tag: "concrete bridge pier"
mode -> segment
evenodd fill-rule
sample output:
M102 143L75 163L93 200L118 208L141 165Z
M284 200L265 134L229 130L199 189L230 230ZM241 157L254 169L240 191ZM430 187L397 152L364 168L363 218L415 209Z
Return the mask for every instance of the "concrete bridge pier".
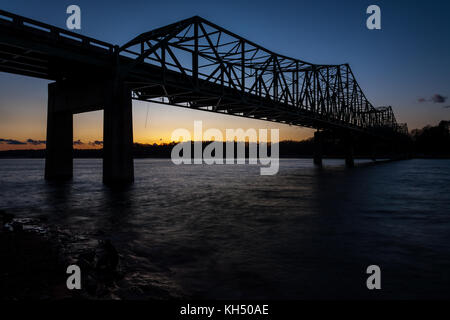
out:
M99 79L88 81L84 79L74 79L70 80L61 80L48 85L48 109L47 132L47 143L45 173L45 180L64 180L72 178L73 174L73 114L104 109L103 138L103 183L108 184L125 184L134 182L134 169L132 152L133 144L132 105L131 89L127 87L124 81Z
M73 172L73 116L72 112L64 108L64 100L56 82L48 84L48 103L47 126L46 151L45 174L45 179L50 180L67 180L72 178Z
M371 139L370 142L370 157L373 162L376 162L377 156L377 146L375 140L376 139Z
M314 165L321 167L323 163L322 164L323 152L323 134L322 132L317 130L314 134L314 152L313 161Z
M351 134L347 134L344 139L344 145L345 159L345 163L346 167L351 168L355 167L354 166L354 140Z
M106 184L125 184L134 182L134 168L132 151L133 145L132 108L131 88L130 90L123 81L111 81L106 90L104 113L104 121L103 170L103 182Z

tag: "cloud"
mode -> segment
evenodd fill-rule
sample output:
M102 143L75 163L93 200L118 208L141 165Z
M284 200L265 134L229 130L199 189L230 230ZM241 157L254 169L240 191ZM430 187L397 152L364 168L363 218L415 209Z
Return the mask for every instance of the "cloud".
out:
M45 140L41 140L27 139L26 141L22 141L11 139L0 139L0 144L17 145L24 145L28 144L35 145L41 145L46 143L46 141Z
M44 140L39 140L27 139L27 141L26 142L33 145L39 145L44 144L47 142Z
M446 106L445 106L442 108L450 109L450 105Z
M434 103L444 103L447 99L447 97L445 97L439 94L434 94L431 99Z
M13 145L25 145L26 143L27 142L22 142L17 140L9 139L0 139L0 143L4 144Z
M73 141L73 145L81 145L85 143L83 142L79 139L75 141Z
M99 141L97 140L93 142L89 142L89 145L96 146L101 146L103 145L103 141Z
M444 103L447 99L449 97L446 97L440 94L435 94L430 98L429 99L422 97L418 98L418 102L421 103L429 101L431 102L438 103Z

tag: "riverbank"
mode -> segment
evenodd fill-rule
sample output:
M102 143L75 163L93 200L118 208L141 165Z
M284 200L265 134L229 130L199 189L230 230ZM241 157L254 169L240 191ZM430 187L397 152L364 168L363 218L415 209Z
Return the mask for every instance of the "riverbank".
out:
M64 249L64 239L63 235L47 228L34 219L16 219L11 215L5 212L0 212L0 217L2 221L2 226L0 230L0 253L2 262L0 266L0 296L2 300L45 299L59 299L72 298L73 294L67 290L65 282L65 266L69 260L63 255Z
M136 298L135 292L142 292L142 290L128 281L121 262L122 258L110 241L71 235L68 231L62 230L56 226L52 226L39 219L18 218L0 209L0 261L0 300L54 300L77 299L115 300ZM66 281L69 276L66 272L68 266L73 264L79 266L82 274L81 279L82 286L81 290L69 290L66 285ZM177 298L168 293L148 285L152 292L147 292L145 298L158 299Z

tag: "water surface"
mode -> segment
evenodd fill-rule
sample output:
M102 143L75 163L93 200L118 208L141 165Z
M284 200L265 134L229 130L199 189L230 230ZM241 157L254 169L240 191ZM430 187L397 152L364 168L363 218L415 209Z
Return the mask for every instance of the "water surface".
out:
M74 180L63 185L44 182L44 161L40 159L1 159L0 164L0 207L20 217L39 217L79 235L89 243L97 239L110 238L121 254L128 287L134 288L130 297L143 298L151 295L153 286L196 298L241 299L266 298L275 299L322 298L450 298L450 160L411 160L347 169L340 160L325 160L323 169L315 168L310 159L281 159L279 175L261 177L257 165L173 165L170 160L150 159L135 160L135 184L123 190L112 190L101 183L101 160L74 159ZM371 264L380 265L382 272L382 290L374 292L366 289L366 267Z

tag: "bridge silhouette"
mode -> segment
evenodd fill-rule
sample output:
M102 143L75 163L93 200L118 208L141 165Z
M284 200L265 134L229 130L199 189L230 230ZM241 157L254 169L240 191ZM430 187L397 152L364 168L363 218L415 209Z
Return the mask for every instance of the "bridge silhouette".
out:
M45 175L46 179L63 179L72 177L73 165L73 114L104 109L103 182L108 183L132 182L134 178L132 150L133 142L132 99L178 106L317 129L315 136L317 147L314 162L321 165L321 139L325 133L342 137L347 144L346 162L348 166L353 166L352 138L359 135L385 141L393 141L409 132L406 125L397 123L392 107L375 107L368 101L348 64L334 65L318 65L277 54L197 16L141 34L121 47L1 10L0 11L0 71L55 81L48 85L47 147Z

